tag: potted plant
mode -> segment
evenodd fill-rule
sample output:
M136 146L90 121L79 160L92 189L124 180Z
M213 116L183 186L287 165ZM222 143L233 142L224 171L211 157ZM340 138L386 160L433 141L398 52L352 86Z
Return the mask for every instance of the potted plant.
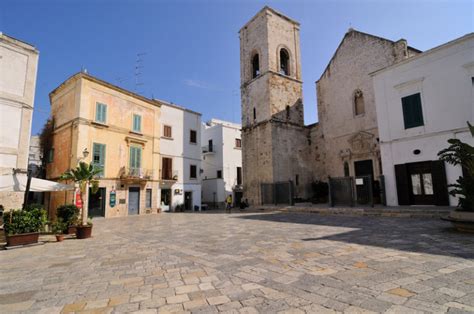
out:
M56 213L57 220L61 220L63 223L64 227L63 232L66 234L75 234L76 230L76 226L78 223L79 217L79 213L80 211L78 207L73 204L67 204L58 207Z
M89 164L85 162L80 162L78 166L74 169L67 170L66 172L61 175L60 180L71 180L78 184L80 193L80 197L82 201L81 216L80 222L76 225L76 235L78 239L82 239L89 238L92 232L92 223L87 220L88 204L88 191L91 186L91 192L95 194L98 190L98 181L96 178L97 175L101 173L102 169L96 167L92 164Z
M64 231L67 227L67 225L63 220L59 218L54 222L52 224L52 230L56 237L57 242L62 242L64 239Z
M440 160L444 160L449 164L456 166L458 165L462 167L464 171L463 175L458 178L455 184L448 185L454 189L449 191L450 195L459 197L458 207L452 212L445 220L451 221L456 228L461 231L474 232L474 147L457 139L449 139L448 142L451 145L438 153ZM474 137L474 127L467 121L472 136Z
M37 243L39 238L39 233L44 227L47 221L47 215L45 210L41 208L28 208L28 207L23 210L20 209L16 210L13 209L4 214L4 226L7 242L7 246L16 246Z

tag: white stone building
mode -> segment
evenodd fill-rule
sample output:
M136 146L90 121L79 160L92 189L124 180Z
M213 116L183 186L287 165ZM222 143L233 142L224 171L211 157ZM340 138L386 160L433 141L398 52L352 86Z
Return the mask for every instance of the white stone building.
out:
M174 211L178 205L184 205L186 210L193 210L196 206L201 207L201 114L181 107L176 105L157 100L161 105L161 119L160 123L161 131L160 147L161 163L161 172L159 176L161 200L160 205L161 209L165 211Z
M227 196L231 195L235 205L239 204L242 197L242 164L241 125L216 119L212 119L208 122L202 124L202 167L203 171L202 176L203 203L207 204L211 207L222 207Z
M0 33L0 176L2 176L2 188L3 186L3 178L7 179L13 175L13 170L23 172L27 171L31 127L33 111L39 52L34 46ZM23 202L23 192L0 192L0 203L5 209L20 208Z
M438 152L448 146L447 139L458 138L474 146L474 140L469 133L466 121L474 122L474 32L470 34L429 50L423 53L373 73L373 78L382 163L388 205L457 205L457 199L448 195L447 184L453 184L462 173L461 167L454 167L438 160Z

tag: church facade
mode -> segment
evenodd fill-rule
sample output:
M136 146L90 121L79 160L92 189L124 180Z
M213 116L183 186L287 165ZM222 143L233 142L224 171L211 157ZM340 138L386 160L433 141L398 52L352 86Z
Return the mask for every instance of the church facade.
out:
M305 125L302 86L299 23L269 7L265 7L239 30L240 42L242 126L242 157L244 181L244 196L252 204L264 204L264 185L286 183L291 187L293 199L306 199L312 196L311 183L317 180L327 181L328 176L350 176L369 173L376 178L381 171L380 155L373 89L370 73L416 54L418 50L408 47L405 40L393 41L349 29L317 83L318 108L319 122L311 125Z

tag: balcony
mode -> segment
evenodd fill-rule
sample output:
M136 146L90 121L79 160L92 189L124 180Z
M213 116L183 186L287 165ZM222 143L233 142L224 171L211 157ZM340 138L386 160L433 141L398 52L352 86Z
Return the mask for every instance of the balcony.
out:
M153 179L153 170L151 169L138 168L122 167L120 177L121 179L140 180L149 180Z
M161 180L166 181L176 181L178 180L178 176L179 174L177 170L169 171L165 171L161 170L161 174L160 176Z
M205 154L215 154L216 148L216 146L214 145L205 145L207 146L202 146L202 153Z

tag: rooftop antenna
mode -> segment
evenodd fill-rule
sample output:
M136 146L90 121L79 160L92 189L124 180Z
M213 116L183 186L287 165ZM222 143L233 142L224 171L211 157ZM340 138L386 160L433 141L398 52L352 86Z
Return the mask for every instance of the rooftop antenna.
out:
M139 52L141 53L137 53L137 57L136 59L134 75L135 77L135 92L139 94L143 93L142 92L140 89L144 84L141 79L142 72L141 68L142 70L144 68L143 63L143 56L147 55L146 54L145 52Z

